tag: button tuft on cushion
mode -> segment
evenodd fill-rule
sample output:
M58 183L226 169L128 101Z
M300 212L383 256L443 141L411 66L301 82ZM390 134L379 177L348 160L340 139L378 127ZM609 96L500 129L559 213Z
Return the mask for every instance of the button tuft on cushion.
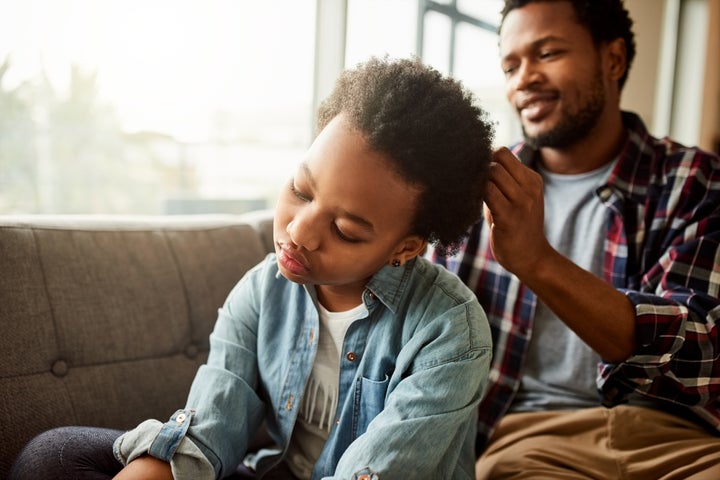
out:
M51 372L57 377L63 377L69 372L69 367L67 363L63 360L56 360L51 367Z
M189 344L185 349L185 354L188 358L193 359L197 356L199 352L199 348L194 344Z

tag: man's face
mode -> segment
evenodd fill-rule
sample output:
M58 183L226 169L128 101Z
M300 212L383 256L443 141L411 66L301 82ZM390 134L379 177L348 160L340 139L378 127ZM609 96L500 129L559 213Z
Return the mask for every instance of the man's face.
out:
M562 2L535 2L514 10L507 15L500 31L500 43L501 65L506 77L506 95L511 105L517 110L527 142L536 147L565 148L589 135L604 111L607 100L606 96L608 81L604 78L600 51L595 45L589 32L577 22L572 4Z

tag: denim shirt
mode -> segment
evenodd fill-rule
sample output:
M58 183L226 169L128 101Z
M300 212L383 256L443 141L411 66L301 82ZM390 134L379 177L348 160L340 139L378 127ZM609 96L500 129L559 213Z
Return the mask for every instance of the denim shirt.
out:
M473 292L444 268L419 257L400 267L385 266L369 280L362 299L369 313L367 317L353 322L345 335L340 368L338 405L332 430L312 474L313 479L380 479L411 478L474 479L475 443L477 407L488 378L492 346L488 321ZM232 473L247 453L248 444L264 421L280 452L257 462L258 477L278 463L287 449L298 413L301 398L312 369L318 342L319 321L315 288L292 283L279 274L274 253L270 255L237 283L222 308L210 340L210 352L207 364L200 367L192 386L185 409L177 411L167 423L144 424L120 437L115 444L116 455L124 463L145 452L171 462L175 479L192 478L218 478Z

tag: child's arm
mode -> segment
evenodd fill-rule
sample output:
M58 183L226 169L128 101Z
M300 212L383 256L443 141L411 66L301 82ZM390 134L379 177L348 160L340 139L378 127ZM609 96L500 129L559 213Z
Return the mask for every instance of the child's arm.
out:
M170 464L150 456L142 456L129 463L119 474L114 477L114 480L173 480Z
M193 381L185 408L179 410L165 423L150 419L122 436L114 443L115 456L124 464L131 465L141 456L152 455L160 461L172 465L176 477L195 480L201 478L215 478L233 471L243 458L250 441L255 435L264 418L264 404L255 391L258 381L256 346L257 311L253 293L256 286L258 266L250 272L237 284L220 310L210 341L210 350L207 362L200 367Z

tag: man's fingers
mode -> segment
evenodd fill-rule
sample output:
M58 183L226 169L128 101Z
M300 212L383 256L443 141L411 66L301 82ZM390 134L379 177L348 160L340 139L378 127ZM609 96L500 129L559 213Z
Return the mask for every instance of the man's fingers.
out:
M488 208L493 211L501 211L510 207L511 203L510 201L503 191L500 181L493 177L492 173L490 179L487 185L484 199L486 208Z
M483 206L483 212L486 224L491 228L492 228L494 222L493 219L492 212L486 202Z
M520 185L533 181L533 177L537 176L537 173L523 164L510 150L505 147L501 147L493 152L493 162L500 166Z
M542 196L543 184L541 175L520 162L517 157L505 147L501 147L493 153L493 160L490 165L490 174L489 178L511 203L515 203L524 204L528 196L533 197Z
M512 175L505 167L505 165L498 162L491 162L490 167L487 201L492 209L508 207L522 200L526 194L525 189L515 176ZM520 163L515 160L516 163Z
M522 165L518 158L506 147L500 147L493 152L493 161L501 165L506 169L510 171L517 169L517 166L522 166Z

